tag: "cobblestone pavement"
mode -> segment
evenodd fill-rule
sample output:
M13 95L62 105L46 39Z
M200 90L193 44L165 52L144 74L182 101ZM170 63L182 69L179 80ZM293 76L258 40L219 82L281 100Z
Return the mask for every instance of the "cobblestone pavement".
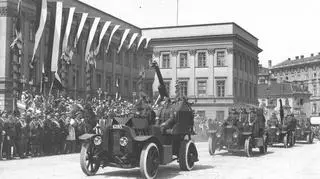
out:
M223 151L218 152L214 157L208 154L207 142L197 143L200 159L193 170L189 172L183 172L179 170L179 165L175 162L166 166L161 166L159 172L159 178L183 178L181 179L192 178L237 179L314 179L320 179L320 142L316 140L314 144L307 144L299 143L292 148L285 149L280 147L269 148L267 155L259 155L257 149L254 157L250 158L245 157L243 153L229 154ZM87 177L81 172L79 161L79 154L72 154L70 155L64 155L8 161L0 161L0 179L69 179L73 178L77 179L86 178L94 179L105 178L140 178L139 168L126 170L115 168L110 168L100 169L97 175L92 177Z

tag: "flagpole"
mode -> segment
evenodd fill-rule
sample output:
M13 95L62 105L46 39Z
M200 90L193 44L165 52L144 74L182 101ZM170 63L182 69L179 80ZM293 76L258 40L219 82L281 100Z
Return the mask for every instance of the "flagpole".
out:
M55 76L52 80L52 81L49 92L49 97L51 94L52 90L55 78Z
M177 0L177 9L176 13L177 11L176 20L176 24L178 27L179 23L179 20L178 22L179 18L179 0Z

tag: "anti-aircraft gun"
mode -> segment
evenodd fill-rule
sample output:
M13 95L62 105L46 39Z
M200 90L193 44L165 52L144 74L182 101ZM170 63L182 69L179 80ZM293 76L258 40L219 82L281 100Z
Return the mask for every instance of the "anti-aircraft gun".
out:
M159 165L165 165L175 160L178 161L181 170L189 171L194 167L194 163L198 161L198 153L195 145L191 139L191 132L193 128L193 114L190 105L187 101L182 99L171 102L167 93L160 70L156 62L152 62L152 67L154 67L160 83L159 91L160 95L157 107L153 108L149 107L151 112L145 114L153 114L153 110L158 111L154 122L150 122L150 116L140 114L141 109L148 108L148 106L142 105L137 105L132 108L129 113L123 116L114 116L112 124L104 129L102 134L85 134L79 137L83 141L80 157L80 162L82 170L86 175L94 175L100 167L104 167L108 166L122 168L129 168L140 167L141 175L145 178L156 178Z

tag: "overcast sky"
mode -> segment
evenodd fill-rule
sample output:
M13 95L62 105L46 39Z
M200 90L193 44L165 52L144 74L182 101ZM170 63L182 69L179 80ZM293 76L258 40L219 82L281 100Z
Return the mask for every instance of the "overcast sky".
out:
M317 54L320 52L320 19L319 0L223 0L179 0L179 25L229 22L235 22L259 39L259 47L264 50L259 55L260 63L267 67L267 60L272 60L272 64L274 65L289 58L294 58L301 55L308 56L312 53ZM169 26L176 25L177 5L177 0L80 0L139 27Z

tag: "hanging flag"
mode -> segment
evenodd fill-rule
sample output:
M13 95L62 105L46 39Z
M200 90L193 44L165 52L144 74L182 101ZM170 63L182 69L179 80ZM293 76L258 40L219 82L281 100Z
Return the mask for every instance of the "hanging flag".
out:
M69 10L68 20L67 21L66 28L63 40L62 46L62 50L63 52L66 51L68 45L68 41L71 28L72 23L75 10L75 7L71 7Z
M35 42L34 47L33 54L31 62L31 64L33 63L35 54L36 52L41 39L44 28L46 23L47 15L47 0L42 0L42 3L41 12L39 26L36 32L35 37Z
M149 43L151 39L152 38L147 37L149 38L146 38L146 43L144 48L147 48Z
M62 90L63 89L63 85L62 84L61 79L57 71L56 71L54 75L55 79L54 77L53 86L53 88L56 89Z
M128 49L132 48L131 47L138 35L138 33L134 33L131 38L128 46Z
M82 13L81 19L80 22L76 36L75 40L74 41L74 48L76 48L77 44L79 39L84 26L86 20L88 16L88 13Z
M10 46L11 49L15 48L16 45L18 49L22 49L22 41L21 24L21 8L22 0L19 0L17 7L17 17L16 17L17 19L15 25L15 38L11 45Z
M58 1L56 3L56 9L55 26L53 44L52 52L52 56L51 61L52 59L51 66L51 70L52 72L56 72L58 68L59 51L60 45L61 26L62 18L62 2Z
M142 42L142 41L146 39L144 36L141 36L137 46L137 50L138 50Z
M87 42L85 53L85 57L86 61L88 60L90 48L91 48L91 44L93 39L96 32L96 30L100 20L100 17L96 17L95 16L94 21L92 25L90 30L89 35Z
M95 50L94 53L94 55L97 55L99 52L100 46L103 38L107 30L111 23L111 21L107 21L107 23L106 21L101 31L99 39L98 45Z
M119 29L120 25L116 25L116 27L115 25L110 35L109 40L107 46L106 53L108 53L108 50L111 43L112 38L115 32Z
M119 46L117 53L119 53L124 42L130 31L130 29L126 29L123 34L120 45Z

